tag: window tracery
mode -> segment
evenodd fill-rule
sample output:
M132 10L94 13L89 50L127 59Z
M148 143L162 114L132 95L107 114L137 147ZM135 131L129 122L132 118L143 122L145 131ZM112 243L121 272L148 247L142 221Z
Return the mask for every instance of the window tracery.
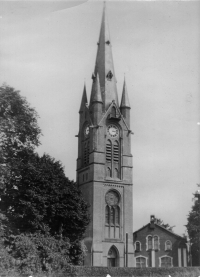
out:
M115 191L108 191L105 197L106 206L105 209L105 237L108 238L114 238L119 239L120 237L120 199L118 193Z

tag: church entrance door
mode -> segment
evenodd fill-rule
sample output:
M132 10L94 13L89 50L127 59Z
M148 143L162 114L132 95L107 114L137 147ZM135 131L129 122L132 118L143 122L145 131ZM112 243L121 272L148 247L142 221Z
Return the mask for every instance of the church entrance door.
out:
M107 260L108 267L114 267L118 266L117 261L118 256L117 253L116 249L112 246L109 251L108 253Z

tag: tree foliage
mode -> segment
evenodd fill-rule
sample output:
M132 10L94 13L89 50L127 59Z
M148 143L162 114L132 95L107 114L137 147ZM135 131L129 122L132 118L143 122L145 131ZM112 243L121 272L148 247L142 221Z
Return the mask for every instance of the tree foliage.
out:
M174 227L176 226L171 226L167 223L166 225L162 219L156 219L156 223L161 226L172 232L173 232L173 227Z
M84 254L84 247L81 243L85 229L89 221L88 206L84 201L76 184L65 176L62 164L58 161L46 154L41 157L35 152L36 148L40 143L39 139L41 132L37 122L38 116L36 112L20 94L19 92L8 86L2 86L0 89L0 177L0 218L0 247L4 253L5 259L0 258L0 264L11 265L11 263L18 266L22 271L26 271L31 268L39 270L52 270L63 268L68 264L79 264Z
M197 195L199 198L194 199L194 203L190 212L187 219L188 221L188 222L186 226L189 237L192 244L192 248L191 249L192 251L193 265L200 265L200 196Z
M13 174L12 169L17 167L15 166L21 162L22 157L22 152L32 150L39 145L39 138L41 134L41 131L37 123L38 116L35 110L32 108L30 106L26 99L21 96L20 93L13 88L5 85L0 87L0 177L0 186L3 186L5 181L11 177L19 178L18 174Z
M63 168L60 162L56 161L48 155L45 154L41 157L34 153L29 153L20 165L18 169L20 173L20 179L13 178L7 185L7 190L2 194L1 201L1 209L9 219L10 221L15 223L16 229L20 232L33 232L40 231L44 233L49 231L51 235L59 235L62 237L68 237L71 242L82 239L83 234L88 223L89 219L87 212L87 205L82 198L76 184L65 176Z

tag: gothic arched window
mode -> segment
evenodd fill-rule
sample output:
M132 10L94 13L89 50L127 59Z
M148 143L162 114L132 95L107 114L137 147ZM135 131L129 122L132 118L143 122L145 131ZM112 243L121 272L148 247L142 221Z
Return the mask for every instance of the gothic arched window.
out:
M135 251L137 252L141 251L141 242L140 241L136 241L135 244Z
M120 145L119 141L113 138L112 139L108 139L106 143L106 160L107 172L106 176L109 177L117 179L120 179ZM109 171L108 169L109 167Z
M105 237L108 238L114 238L119 239L120 237L120 199L118 193L115 191L108 191L105 197L106 206L105 207Z

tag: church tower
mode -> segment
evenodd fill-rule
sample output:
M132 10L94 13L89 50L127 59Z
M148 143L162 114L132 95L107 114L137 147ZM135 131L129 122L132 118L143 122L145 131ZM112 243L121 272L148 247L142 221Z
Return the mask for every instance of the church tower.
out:
M121 103L119 106L111 44L106 14L105 3L103 13L94 72L92 74L92 89L89 103L87 99L86 87L84 86L82 98L79 112L80 116L78 140L77 179L78 185L82 192L85 199L90 205L89 209L91 220L85 234L84 242L87 248L87 255L85 258L84 265L91 266L117 266L122 267L126 266L130 267L134 267L133 234L132 175L131 137L130 122L130 106L125 79L124 82Z

